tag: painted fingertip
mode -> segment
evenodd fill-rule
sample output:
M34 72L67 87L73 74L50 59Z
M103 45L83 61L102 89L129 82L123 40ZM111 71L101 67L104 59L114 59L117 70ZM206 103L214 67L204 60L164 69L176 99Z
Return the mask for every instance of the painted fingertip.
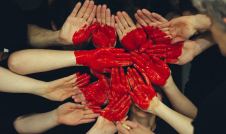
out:
M132 129L131 128L125 124L123 122L122 127L123 127L128 130Z

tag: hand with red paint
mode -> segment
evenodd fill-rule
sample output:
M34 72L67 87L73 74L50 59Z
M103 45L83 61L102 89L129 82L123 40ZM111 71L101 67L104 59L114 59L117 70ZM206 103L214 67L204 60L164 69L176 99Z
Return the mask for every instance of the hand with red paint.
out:
M129 84L124 73L124 72L123 68L113 68L111 74L111 85L109 93L109 103L101 113L101 116L111 121L119 121L123 119L126 115L130 107L131 103L130 97L129 95L130 89Z
M101 116L109 120L110 121L114 121L112 122L123 120L121 119L125 118L129 110L131 104L131 100L129 95L127 94L128 95L121 96L121 98L116 99L112 100L114 99L109 100L109 104L101 111Z
M90 38L92 30L89 26L92 23L95 16L96 8L93 1L89 0L86 0L82 6L80 2L78 2L73 10L66 20L64 24L59 33L59 40L64 44L68 45L72 44L77 45L85 42Z
M142 52L154 44L170 44L171 42L171 40L169 32L169 28L160 28L159 26L168 22L165 18L158 14L153 12L151 12L146 9L141 9L143 10L137 10L137 13L135 13L135 17L138 23L138 25L141 25L144 29L148 36L148 40L151 40L152 42L149 41L150 43L143 44L140 50Z
M153 98L157 96L157 95L154 89L150 83L148 86L148 84L144 82L142 77L140 75L136 70L137 69L132 68L128 68L128 71L127 75L130 85L132 89L132 91L130 93L133 100L135 104L135 105L144 110L147 110L149 106L149 105Z
M97 8L96 18L97 22L92 25L98 25L97 27L92 34L92 39L93 43L96 48L110 48L115 47L116 43L116 35L115 24L115 20L113 14L111 17L111 12L109 8L106 7L106 5L98 5Z
M56 101L62 101L72 96L81 88L89 83L90 77L89 75L85 74L81 74L77 73L64 78L49 82L48 82L45 92L40 95L41 96L48 99Z
M123 96L129 94L130 90L129 84L126 78L124 71L122 67L118 68L112 68L111 75L111 88L110 92L109 99L113 99L117 98L118 99Z
M99 48L101 49L90 50L86 50L76 51L74 52L76 60L76 64L85 66L89 66L93 71L100 73L104 73L111 72L111 68L113 67L128 66L132 64L130 54L126 53L125 53L123 49L111 48Z
M141 44L145 43L147 39L146 38L146 34L142 28L136 26L132 20L127 13L123 11L124 12L117 12L117 16L115 17L116 23L116 30L119 37L121 43L124 48L130 51L139 49L141 45Z
M170 70L168 66L165 62L160 59L156 57L150 57L146 54L144 53L140 54L134 53L136 52L131 52L132 59L134 63L134 67L142 74L146 81L147 83L149 78L153 84L160 86L163 86L166 82L166 81L170 75Z
M102 78L97 81L92 83L85 87L81 89L81 91L85 99L85 101L86 105L96 113L99 113L101 110L101 106L107 102L109 89L109 85L106 78ZM78 102L76 96L73 97L73 99L76 101L74 102Z
M153 56L163 59L164 61L168 63L175 64L179 61L178 60L182 53L182 49L184 45L184 42L178 42L174 44L157 44L150 46L146 49L145 53L146 53L150 56L152 57Z

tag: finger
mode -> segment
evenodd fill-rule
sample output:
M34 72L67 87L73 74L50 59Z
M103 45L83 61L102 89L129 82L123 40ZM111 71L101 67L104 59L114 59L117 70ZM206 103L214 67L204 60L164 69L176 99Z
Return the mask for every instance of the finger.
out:
M151 14L154 19L155 17L155 19L159 21L157 22L164 23L168 22L169 21L160 15L154 12L151 13Z
M125 31L125 30L121 22L118 17L119 16L115 16L116 23L118 27L120 30L120 32L121 30L124 35Z
M137 79L139 84L144 84L144 82L141 76L134 67L133 69L132 67L132 71L134 75Z
M92 24L93 21L95 21L94 17L95 19L96 9L97 8L95 4L93 8L93 9L90 15L87 20L88 25L89 24Z
M138 127L138 124L136 122L128 121L128 120L123 123L125 124L129 127L133 129Z
M132 68L131 68L127 71L129 71L129 73L131 76L134 82L134 84L136 87L139 83L138 79L134 73Z
M122 32L117 24L115 24L116 31L119 37L119 40L122 40L123 34L123 32Z
M87 20L91 14L93 10L94 6L94 2L92 1L91 0L83 16L84 19Z
M115 27L115 16L113 15L112 14L111 18L110 22L111 20L110 24L111 22L110 26Z
M116 79L115 68L112 68L111 75L111 86L118 84L116 83Z
M123 124L122 123L118 123L117 126L118 132L122 134L130 134L128 130L130 130L126 128L128 127L123 126Z
M85 14L85 12L89 5L90 1L88 0L86 0L83 4L77 15L77 17L81 17L80 18Z
M131 72L131 68L129 67L127 70L127 78L131 87L132 87L132 90L135 86L135 83L132 76Z
M137 10L137 13L138 15L147 25L152 23L149 18L145 15L144 14L141 10Z
M92 114L88 114L84 115L84 118L89 119L93 119L98 117L99 115L100 114L93 113Z
M129 25L131 27L135 27L135 25L133 21L125 11L123 11L122 14L125 19Z
M97 119L82 119L78 122L81 124L83 124L93 122Z
M125 75L124 71L122 67L119 68L120 73L121 83L122 85L127 86L126 78Z
M155 21L157 20L152 16L152 14L149 10L145 9L142 9L142 13L151 21L148 23L148 25L153 26L159 25L159 21Z
M106 10L106 24L109 26L111 26L111 12L109 8Z
M70 15L70 16L75 17L77 14L81 6L81 3L79 1L75 6L73 10Z
M118 15L119 20L124 28L128 28L129 26L126 20L123 16L121 12L117 12L117 17Z
M116 82L118 84L120 84L120 79L119 68L116 68L115 70Z
M145 21L142 21L144 20L140 17L139 17L137 13L135 13L135 17L138 23L142 26L147 26L147 22L146 24Z
M107 6L105 5L104 4L101 8L101 22L102 24L106 24L106 10Z
M99 5L98 4L97 8L96 12L97 10L96 16L97 22L100 23L101 23L101 7L103 6Z

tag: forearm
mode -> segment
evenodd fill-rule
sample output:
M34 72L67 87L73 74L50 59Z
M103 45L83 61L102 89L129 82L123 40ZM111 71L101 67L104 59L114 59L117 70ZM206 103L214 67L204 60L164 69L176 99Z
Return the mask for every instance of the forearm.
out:
M38 133L42 133L46 131L59 125L57 121L56 111L54 110L46 113L42 113L28 116L23 116L16 119L14 123L14 126L18 133L28 134L33 133L31 134Z
M59 31L55 31L42 28L38 26L29 24L28 27L28 40L30 45L36 48L43 48L54 45L61 44L60 40L59 39Z
M19 74L24 74L22 75L35 73L48 71L62 68L66 67L75 66L76 64L74 53L73 51L65 51L53 50L36 49L32 49L28 50L24 50L13 53L10 57L8 63L9 69Z
M195 55L196 56L203 52L207 49L213 46L215 43L214 39L213 39L211 34L209 33L208 33L201 35L201 36L194 40L197 44Z
M170 102L174 109L178 112L187 116L191 118L195 118L197 114L197 107L185 96L184 95L178 88L174 82L171 76L170 76L168 80L167 81L167 82L163 88L163 90Z
M37 95L41 95L44 91L47 86L47 83L42 81L37 80L24 76L18 75L13 73L8 70L1 67L0 68L0 75L1 73L0 82L0 91L4 92L17 93L28 93Z
M148 110L150 112L155 114L166 122L175 129L178 133L183 134L192 134L193 132L193 127L191 123L192 121L193 120L183 115L176 112L168 107L160 101L159 101L156 107L155 105L155 108L149 108L150 110ZM152 110L150 109L154 109L155 110Z

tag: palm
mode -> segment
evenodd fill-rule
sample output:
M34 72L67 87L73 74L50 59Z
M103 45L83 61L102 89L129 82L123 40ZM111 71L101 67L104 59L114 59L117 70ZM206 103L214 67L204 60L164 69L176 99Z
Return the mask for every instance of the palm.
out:
M196 31L195 27L193 25L193 19L188 16L184 16L182 17L181 17L173 19L169 22L170 24L170 31L171 33L173 38L177 38L181 40L185 40L192 36Z
M72 44L72 38L75 32L79 31L81 29L86 25L88 25L87 21L85 19L77 17L73 17L69 16L63 26L60 32L60 37L65 40L62 40L66 43L68 43Z
M187 63L191 61L192 61L196 54L196 46L199 44L197 44L193 41L186 41L186 43L185 41L182 49L182 53L180 57L178 59L178 64L182 65Z
M76 109L76 110L65 107L65 109L60 109L58 114L59 114L58 118L59 122L63 123L61 124L70 125L76 125L80 124L80 120L82 120L84 115L84 111L80 109Z
M62 101L69 97L73 95L77 87L76 88L75 81L76 81L75 78L74 74L72 75L71 75L67 77L57 80L53 81L48 83L47 89L45 91L42 96L48 99L56 101Z

